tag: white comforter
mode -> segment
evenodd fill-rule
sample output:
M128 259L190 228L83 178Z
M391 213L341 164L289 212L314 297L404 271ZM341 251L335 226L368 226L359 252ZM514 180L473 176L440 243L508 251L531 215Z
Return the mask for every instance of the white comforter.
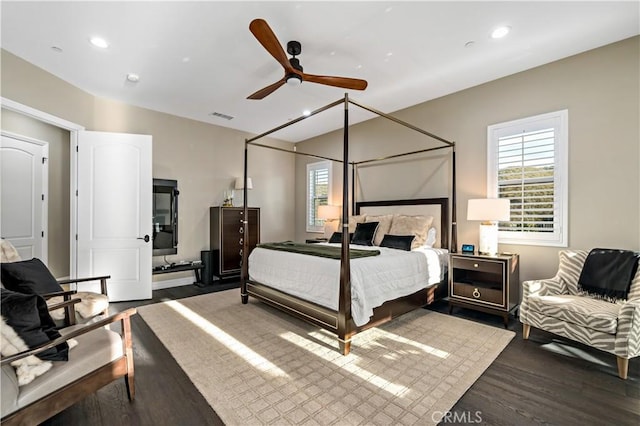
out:
M352 317L357 326L366 324L373 313L373 309L387 301L411 294L421 289L439 282L443 279L447 263L447 249L420 248L409 252L390 248L350 245L354 249L367 249L380 250L381 255L356 259L351 259L351 271ZM277 289L289 294L334 310L338 310L340 271L340 260L260 248L253 249L249 259L249 273L250 279ZM340 247L339 244L329 244Z

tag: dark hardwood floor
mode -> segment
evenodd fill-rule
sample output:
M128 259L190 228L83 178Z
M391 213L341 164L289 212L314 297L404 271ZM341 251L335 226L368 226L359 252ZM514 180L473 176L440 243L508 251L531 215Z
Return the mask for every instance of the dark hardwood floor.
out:
M509 327L516 332L516 336L488 369L454 406L442 424L531 425L640 425L640 358L631 359L629 366L629 378L625 381L617 377L616 361L614 356L539 330L532 330L529 341L523 341L520 322L512 317ZM116 381L44 423L50 425L219 425L223 423L139 315L132 320L134 340L136 399L132 404L128 401L123 379ZM186 286L154 291L152 301L112 303L112 312L169 299L177 299L238 287L238 282L204 287ZM502 328L502 318L455 307L453 315ZM445 314L448 310L448 303L441 301L428 308ZM424 425L432 421L424 418Z

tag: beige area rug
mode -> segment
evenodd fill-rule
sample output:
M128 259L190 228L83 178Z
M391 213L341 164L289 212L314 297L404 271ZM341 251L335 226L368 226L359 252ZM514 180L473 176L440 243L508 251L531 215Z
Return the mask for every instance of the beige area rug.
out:
M239 288L190 298L139 307L138 311L226 425L283 424L327 425L376 424L434 424L447 412L493 361L514 336L513 332L422 309L414 311L380 327L368 330L355 336L350 354L344 357L337 352L337 338L332 334L282 313L251 298L248 305L241 305Z

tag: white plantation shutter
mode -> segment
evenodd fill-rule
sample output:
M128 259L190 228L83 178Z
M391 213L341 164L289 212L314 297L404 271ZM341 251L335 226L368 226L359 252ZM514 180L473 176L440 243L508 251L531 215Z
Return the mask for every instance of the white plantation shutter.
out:
M307 209L306 232L324 232L324 220L318 218L318 207L321 205L327 205L330 185L330 173L331 163L327 161L307 164Z
M566 224L567 212L567 128L568 114L565 110L557 112L490 126L488 133L488 197L506 198L510 200L511 216L509 221L499 223L499 242L504 243L567 246L567 228Z

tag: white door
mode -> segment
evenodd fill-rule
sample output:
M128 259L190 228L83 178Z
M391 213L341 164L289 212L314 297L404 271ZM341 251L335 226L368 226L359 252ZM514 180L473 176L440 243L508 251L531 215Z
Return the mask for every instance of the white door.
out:
M8 240L17 250L23 260L27 260L36 257L47 263L47 236L46 232L47 216L47 170L48 144L44 142L21 136L3 132L0 147L0 208L1 213L0 233L3 238Z
M114 301L148 299L152 297L152 199L152 138L148 135L141 135L80 131L78 135L78 208L77 273L78 278L105 275L110 275L108 282L109 300Z

